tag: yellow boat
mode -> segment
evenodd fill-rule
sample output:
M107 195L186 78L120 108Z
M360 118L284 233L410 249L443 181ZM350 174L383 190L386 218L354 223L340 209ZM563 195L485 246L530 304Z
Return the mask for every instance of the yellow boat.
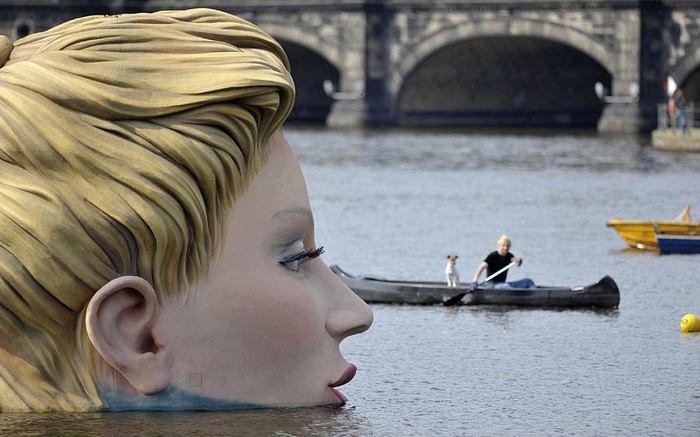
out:
M647 250L658 250L655 229L660 233L677 234L700 233L700 221L693 221L690 212L690 205L687 205L678 217L672 220L630 220L615 218L610 219L607 223L607 227L612 227L625 241L630 247Z

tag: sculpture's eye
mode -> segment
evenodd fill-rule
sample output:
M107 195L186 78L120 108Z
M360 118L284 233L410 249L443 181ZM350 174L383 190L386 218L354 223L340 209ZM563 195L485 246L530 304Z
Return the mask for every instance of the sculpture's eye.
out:
M278 263L287 269L295 272L299 272L303 263L308 260L319 257L324 251L324 247L318 247L320 248L315 248L308 251L303 251L285 258Z

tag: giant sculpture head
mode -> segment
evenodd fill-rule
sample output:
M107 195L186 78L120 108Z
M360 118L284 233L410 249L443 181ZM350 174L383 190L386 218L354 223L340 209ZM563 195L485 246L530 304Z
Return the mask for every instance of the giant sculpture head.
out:
M250 406L306 406L344 402L344 396L333 387L351 379L355 369L339 354L339 342L349 335L367 330L372 320L370 309L337 279L318 256L306 187L299 165L280 129L293 104L294 89L286 56L277 42L247 21L215 10L197 10L80 18L14 43L0 36L0 411L70 411L112 409L223 409Z

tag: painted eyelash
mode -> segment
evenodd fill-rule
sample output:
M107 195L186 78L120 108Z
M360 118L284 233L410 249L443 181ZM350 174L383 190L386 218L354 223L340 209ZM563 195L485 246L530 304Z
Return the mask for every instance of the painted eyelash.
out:
M321 247L298 253L282 260L279 264L288 269L297 272L301 269L301 264L307 260L319 257L319 256L326 251L322 245ZM292 267L287 266L288 263L297 263Z

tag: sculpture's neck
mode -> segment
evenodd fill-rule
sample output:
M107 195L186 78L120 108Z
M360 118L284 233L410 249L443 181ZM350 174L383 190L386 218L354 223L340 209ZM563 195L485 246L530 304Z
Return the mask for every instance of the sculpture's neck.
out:
M154 395L135 395L119 389L107 389L102 394L103 400L110 411L157 411L228 410L262 408L258 405L233 401L228 401L210 398L191 393L176 387L171 386L164 390Z

